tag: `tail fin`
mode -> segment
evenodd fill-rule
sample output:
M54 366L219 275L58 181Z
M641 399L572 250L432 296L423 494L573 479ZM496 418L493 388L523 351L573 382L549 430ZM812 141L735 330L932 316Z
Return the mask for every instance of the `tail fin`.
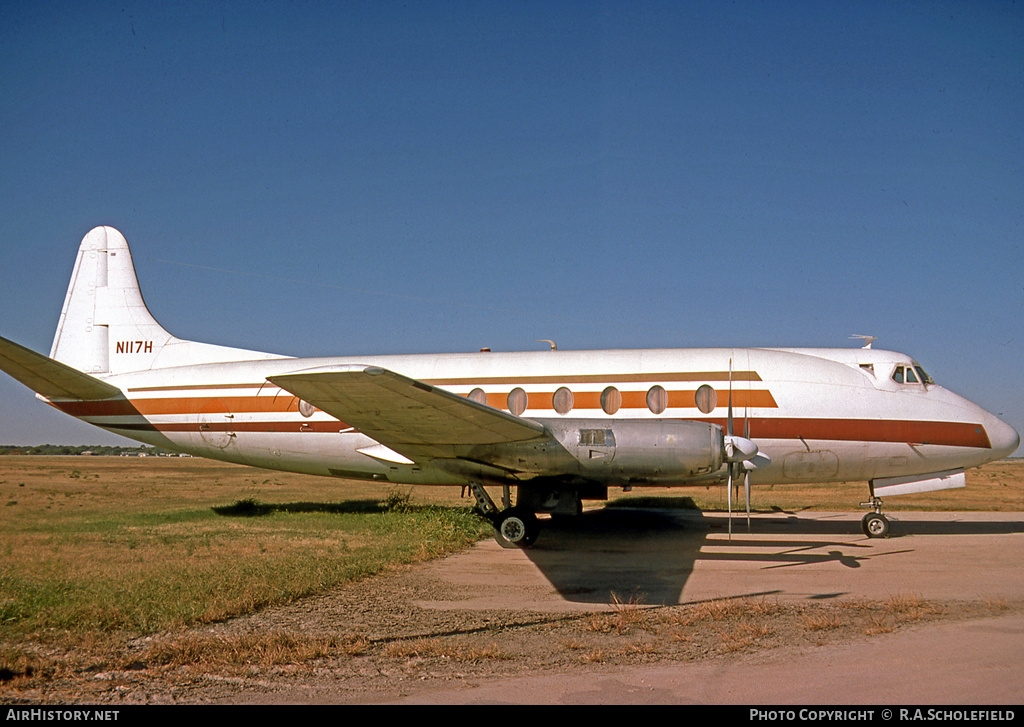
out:
M279 356L182 340L171 335L154 319L143 301L127 241L120 232L110 227L95 227L82 241L52 346L50 357L78 370L91 374L117 374L150 369L206 363L274 358Z

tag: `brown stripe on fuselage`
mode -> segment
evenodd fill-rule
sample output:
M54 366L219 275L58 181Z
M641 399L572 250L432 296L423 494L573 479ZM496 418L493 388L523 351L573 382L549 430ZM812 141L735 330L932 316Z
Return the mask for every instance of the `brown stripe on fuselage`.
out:
M820 419L749 419L749 437L758 440L847 441L902 443L910 445L939 445L991 449L991 444L983 425L958 422ZM281 422L224 422L203 422L203 431L260 432L320 432L335 433L349 427L337 421ZM199 422L172 423L132 424L103 423L99 425L113 429L146 429L167 432L190 432L201 431ZM734 418L734 432L743 433L747 430L745 419ZM724 419L699 419L703 421L718 424L724 428L728 425Z
M736 416L733 422L734 432L756 439L856 441L905 443L915 445L934 445L957 446L990 449L991 443L984 427L980 424L965 422L916 421L862 419L768 418L749 418L749 436L747 423L742 416ZM727 419L700 419L705 421L727 427Z
M478 386L540 384L560 385L586 383L612 384L631 383L680 382L714 381L758 382L763 380L756 371L719 372L677 372L611 375L605 374L552 376L548 375L484 377L458 377L423 379L423 383L439 386ZM128 392L154 392L241 389L259 389L267 384L263 382L244 384L206 384L129 387Z
M51 402L59 409L72 416L119 416L140 415L147 416L190 415L224 413L279 413L296 412L298 399L289 393L283 392L276 396L174 397L125 399L102 401ZM736 389L732 393L734 407L777 408L777 403L769 390ZM695 390L668 390L668 406L672 408L696 408ZM574 408L582 410L600 410L601 391L574 392ZM528 392L528 411L553 411L553 392ZM627 409L647 409L647 391L621 391L621 407ZM498 409L507 409L507 392L487 394L487 404ZM719 392L719 407L725 406L726 392Z
M911 444L957 446L990 449L992 444L982 424L963 422L881 420L872 419L757 418L734 417L733 428L738 433L747 433L753 439L889 442ZM207 429L229 431L291 432L311 431L336 432L348 426L336 421L291 420L287 421L217 422L205 421L202 426ZM134 415L141 418L140 410L130 406L132 402L67 402L55 404L59 408L78 417L97 418ZM122 429L155 429L161 431L199 431L199 421L168 423L123 422ZM727 420L723 418L700 418L694 420L710 422L726 428ZM116 422L103 422L100 426L120 428ZM190 406L188 410L198 415L201 407ZM279 407L268 411L285 411L288 407ZM590 393L596 403L600 395ZM210 416L219 412L205 411ZM624 405L629 400L624 394ZM734 407L743 406L734 401ZM214 400L197 400L206 403ZM114 403L121 406L110 407Z
M347 425L336 420L332 421L325 421L260 422L203 422L201 425L197 422L159 423L154 425L158 431L167 432L243 432L298 433L308 432L325 433L338 433L343 430L356 431ZM121 425L106 424L107 427L116 428Z
M538 384L562 385L586 383L608 384L676 382L721 381L742 381L763 381L758 373L753 371L724 372L667 372L663 373L568 375L557 376L543 375L532 376L474 377L423 379L424 383L440 386L478 386Z
M266 382L250 384L245 383L239 384L205 384L183 385L170 385L139 387L130 387L126 389L129 392L155 392L178 391L216 390L233 389L259 389L266 385Z

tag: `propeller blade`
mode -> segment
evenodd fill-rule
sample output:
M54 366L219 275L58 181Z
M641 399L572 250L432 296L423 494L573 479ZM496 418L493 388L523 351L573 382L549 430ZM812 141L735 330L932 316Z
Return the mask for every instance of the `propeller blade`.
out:
M767 455L759 451L757 454L743 462L744 468L748 470L754 470L765 467L771 463L771 458Z
M744 466L744 481L747 517L748 534L750 531L750 512L751 508L750 475L750 469ZM750 424L748 410L746 403L744 404L744 436L749 442L750 432Z
M731 540L732 532L732 498L733 476L733 465L729 463L728 467L727 490L728 516L728 532L729 540Z
M747 519L748 532L750 532L751 501L750 494L750 473L748 469L745 473L744 480L746 501Z
M729 364L729 380L728 399L727 434L731 437L733 433L733 414L732 391L732 360L730 357Z
M728 530L729 540L731 540L732 532L732 499L733 477L733 466L732 461L735 457L736 443L733 436L733 413L732 390L732 359L730 356L729 363L728 413L727 416L727 434L725 441L727 458L729 462L728 467L727 489L728 517Z

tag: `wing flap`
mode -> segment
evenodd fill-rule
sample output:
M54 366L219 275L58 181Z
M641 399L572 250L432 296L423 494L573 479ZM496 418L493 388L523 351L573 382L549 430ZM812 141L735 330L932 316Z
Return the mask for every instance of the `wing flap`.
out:
M0 369L47 399L101 400L121 395L121 391L115 387L80 371L4 338L0 337Z
M513 443L535 438L545 434L542 426L397 373L375 366L351 365L302 371L269 377L269 381L355 428L397 452L410 457L455 457L463 455L474 446Z

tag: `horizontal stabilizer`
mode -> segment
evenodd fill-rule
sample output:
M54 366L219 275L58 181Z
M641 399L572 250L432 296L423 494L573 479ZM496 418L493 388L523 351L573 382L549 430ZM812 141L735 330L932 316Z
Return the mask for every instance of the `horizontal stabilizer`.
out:
M379 367L352 365L309 370L268 377L269 381L344 422L397 452L410 457L454 457L462 455L472 446L512 443L531 439L544 435L544 428L538 424Z
M111 398L122 394L118 388L4 338L0 337L0 369L47 399L67 399L94 400Z

